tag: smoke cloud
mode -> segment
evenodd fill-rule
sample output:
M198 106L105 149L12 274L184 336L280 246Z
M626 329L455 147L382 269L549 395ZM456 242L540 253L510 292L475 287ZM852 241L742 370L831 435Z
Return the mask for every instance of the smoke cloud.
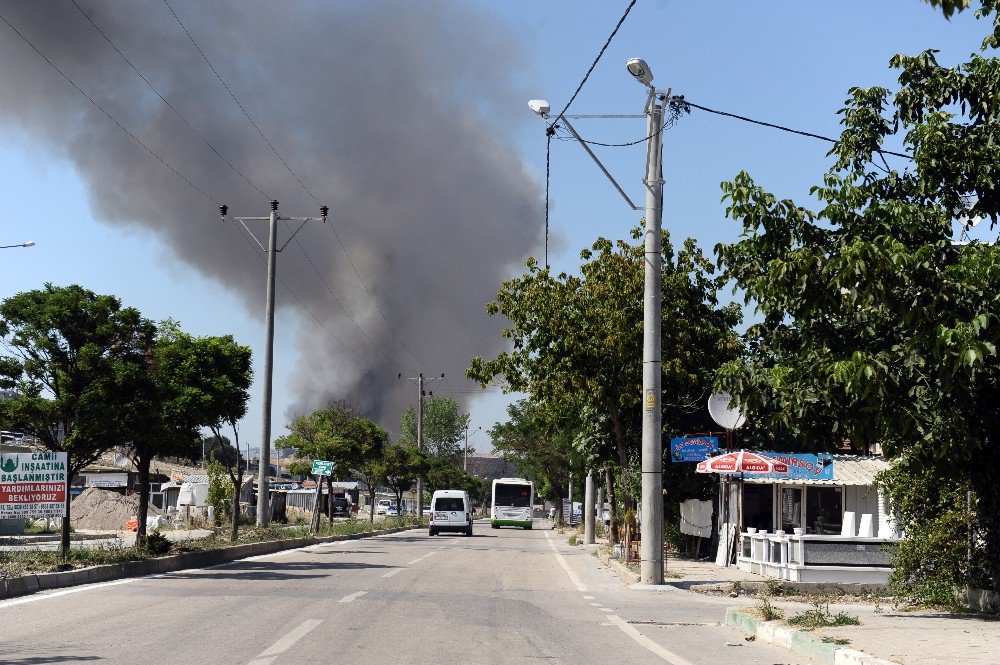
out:
M470 389L459 377L471 356L499 351L498 324L483 311L501 281L541 242L539 188L497 130L527 98L511 76L525 65L519 40L497 18L471 5L457 2L272 2L206 3L175 0L170 4L274 147L320 202L326 204L355 265L395 330L390 329L362 286L330 228L312 223L297 237L363 333L347 318L294 242L279 256L279 275L326 325L363 359L342 347L278 286L279 316L303 318L296 344L302 354L291 388L298 413L342 397L392 428L413 396L413 384L396 380L397 372L449 373L448 389ZM229 204L231 214L266 215L270 198L278 199L285 215L318 215L318 206L262 141L161 1L79 2L81 7L191 125L265 193L262 197L193 134L141 80L71 3L0 1L0 13L135 136L210 196L203 196L164 167L59 76L5 25L0 26L0 132L28 137L73 164L88 187L95 216L112 226L137 227L158 235L173 249L175 257L240 294L250 313L261 311L263 265L234 227L216 221L216 202Z

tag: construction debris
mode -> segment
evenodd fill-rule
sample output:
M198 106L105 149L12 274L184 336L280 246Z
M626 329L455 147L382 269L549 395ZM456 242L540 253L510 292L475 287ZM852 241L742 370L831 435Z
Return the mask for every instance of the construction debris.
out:
M116 492L90 487L72 501L71 506L70 521L75 529L119 531L125 531L127 522L137 516L139 499L138 495L124 496ZM155 516L161 514L156 508L150 505L146 516Z

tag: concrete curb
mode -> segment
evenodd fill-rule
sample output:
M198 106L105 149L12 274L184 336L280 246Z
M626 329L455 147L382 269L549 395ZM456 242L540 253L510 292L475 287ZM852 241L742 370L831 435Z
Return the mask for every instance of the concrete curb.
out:
M631 586L639 582L640 576L630 570L623 564L607 554L607 552L602 547L596 550L598 554L598 558L616 573L619 577L626 585Z
M406 526L369 532L338 536L295 538L246 544L156 558L95 566L71 571L31 574L19 577L0 579L0 600L33 593L44 590L173 572L188 569L204 568L253 557L330 542L354 540L418 529L423 527Z
M783 625L778 621L763 622L750 613L735 607L729 607L726 612L726 623L729 627L766 642L781 646L793 652L829 665L897 665L889 661L876 658L856 650L823 641L821 637L809 631L799 630Z

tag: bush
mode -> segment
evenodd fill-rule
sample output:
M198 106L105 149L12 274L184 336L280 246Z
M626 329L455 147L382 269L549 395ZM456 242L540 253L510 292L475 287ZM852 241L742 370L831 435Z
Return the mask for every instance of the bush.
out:
M773 606L770 601L769 597L763 596L759 601L756 607L757 610L764 621L772 621L780 619L784 617L783 611Z
M228 521L231 515L234 489L225 466L220 462L214 459L207 464L207 473L209 480L208 492L206 501L214 510L214 518L216 525Z
M813 608L800 613L788 619L788 624L809 629L850 625L862 625L858 617L853 617L842 611L834 615L829 612L829 605L824 606L818 601L813 603Z
M165 554L170 550L172 543L159 530L155 530L147 535L144 547L146 553L153 556L157 556Z

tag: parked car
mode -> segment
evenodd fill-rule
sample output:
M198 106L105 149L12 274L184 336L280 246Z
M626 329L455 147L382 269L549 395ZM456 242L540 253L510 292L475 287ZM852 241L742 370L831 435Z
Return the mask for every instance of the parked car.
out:
M386 509L384 514L388 517L396 517L400 514L395 506L390 505Z
M431 509L429 515L429 535L434 536L443 531L455 531L462 532L471 537L473 533L472 503L467 493L461 490L438 490L433 493Z
M376 514L381 515L386 515L389 508L394 508L392 504L391 500L386 499L382 499L377 501L376 508Z
M331 512L333 517L349 517L351 513L351 506L349 501L345 498L335 498L333 500L332 510Z

